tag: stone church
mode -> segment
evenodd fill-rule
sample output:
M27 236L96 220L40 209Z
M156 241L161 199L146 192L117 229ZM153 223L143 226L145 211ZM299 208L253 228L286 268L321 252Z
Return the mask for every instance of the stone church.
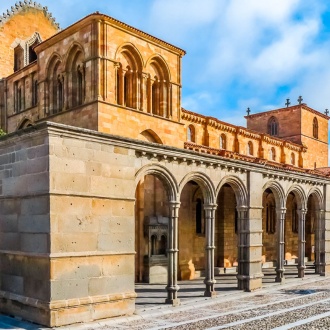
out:
M181 61L186 51L106 15L96 12L61 30L47 8L35 2L24 0L19 2L0 17L0 126L7 134L0 138L0 311L48 326L56 326L130 314L135 311L135 282L163 283L167 298L164 303L177 305L181 302L178 281L204 277L206 298L216 296L216 275L229 268L237 271L238 289L250 291L261 288L264 267L275 267L277 282L285 281L285 264L296 264L299 278L305 277L306 262L313 262L317 274L324 275L330 272L330 182L328 166L328 116L299 101L295 105L246 116L247 129L181 108Z

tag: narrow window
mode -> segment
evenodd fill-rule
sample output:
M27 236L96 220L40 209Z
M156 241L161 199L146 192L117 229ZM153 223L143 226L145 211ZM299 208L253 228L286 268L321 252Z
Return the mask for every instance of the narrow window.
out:
M190 125L189 127L188 125L187 132L187 141L190 142L195 142L195 133L194 126Z
M79 66L78 67L77 73L78 83L77 100L77 104L80 105L83 103L83 74Z
M271 117L268 122L268 134L270 134L272 136L278 136L278 122L276 118L275 117Z
M38 102L38 81L36 80L34 80L32 86L32 106L36 106Z
M23 68L24 64L24 51L22 47L21 46L17 46L14 50L14 71L17 71Z
M270 150L269 155L270 160L275 161L276 159L276 152L274 147L273 146Z
M29 63L31 63L37 60L37 55L35 51L32 49L39 43L38 40L36 40L29 48Z
M270 204L267 204L266 207L266 232L270 234L274 234L276 231L276 211L274 205Z
M316 117L314 117L313 122L313 137L317 139L318 139L318 121Z
M57 110L60 111L63 109L63 85L62 81L60 77L58 77L57 86Z
M196 234L201 234L203 233L202 218L202 201L201 199L197 199L196 204Z
M249 140L247 147L247 154L253 156L253 143L250 141Z
M220 139L220 149L226 149L226 136L225 134L221 134Z
M293 153L291 153L291 164L294 165L295 165L295 154Z
M156 115L159 115L160 102L159 97L159 83L156 76L156 79L152 85L152 113Z
M292 213L292 232L294 233L298 233L298 220L297 207L296 203L293 204Z

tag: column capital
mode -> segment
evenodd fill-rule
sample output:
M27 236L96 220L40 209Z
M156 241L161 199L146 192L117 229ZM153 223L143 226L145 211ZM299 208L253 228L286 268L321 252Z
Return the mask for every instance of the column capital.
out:
M213 203L209 204L205 204L204 206L204 210L216 210L217 208L217 204L211 204Z

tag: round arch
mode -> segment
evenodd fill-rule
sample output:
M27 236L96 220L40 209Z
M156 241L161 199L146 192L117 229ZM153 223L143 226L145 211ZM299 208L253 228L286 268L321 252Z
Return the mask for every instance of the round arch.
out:
M318 210L322 210L323 209L324 201L324 197L322 193L318 188L314 187L312 188L311 188L307 194L306 200L307 202L310 196L315 196L316 198Z
M160 137L151 129L149 129L142 131L139 135L139 136L143 136L143 138L149 142L157 143L159 144L163 144L163 143Z
M128 57L130 62L134 65L136 70L141 71L144 65L144 62L141 54L134 44L130 43L124 43L118 47L115 53L115 59L118 61L121 54Z
M167 63L163 57L159 54L158 54L150 57L147 61L145 65L145 69L149 72L148 68L152 67L154 65L159 70L161 70L161 72L159 72L160 77L159 77L161 80L165 80L169 82L171 81L171 79L170 70Z
M79 43L75 42L73 42L67 52L65 56L64 63L65 61L65 69L66 71L70 71L72 68L74 62L77 57L78 54L78 57L80 53L82 54L82 58L85 59L85 53L83 48Z
M215 188L212 182L209 177L205 174L201 172L191 172L186 175L181 181L179 185L179 196L181 195L182 191L186 184L190 181L195 181L200 187L202 191L204 199L205 205L210 204L214 204L216 203L215 194Z
M239 207L247 206L247 197L248 195L247 190L244 184L239 178L232 176L225 176L220 182L216 190L216 196L218 196L222 187L226 184L230 185L231 187L234 191L236 199L237 205Z
M63 64L62 63L62 59L61 55L55 52L55 53L52 54L48 62L47 61L46 70L48 79L52 74L53 69L54 71L55 66Z
M285 197L285 202L287 199L289 194L292 193L294 194L297 200L298 209L303 209L303 210L307 208L307 200L306 195L302 187L298 185L294 185L290 187Z
M166 191L168 195L169 201L177 201L178 199L178 194L179 188L177 182L175 178L169 170L165 167L161 165L157 164L148 164L150 165L146 165L137 171L135 175L135 188L143 177L147 175L153 175L160 179L164 185Z
M276 208L285 208L286 198L285 199L286 196L283 187L277 182L273 180L269 181L263 186L262 191L265 192L265 190L269 189L273 192L275 199L276 204Z
M33 125L33 123L29 118L25 117L26 118L23 118L17 126L17 130L25 128Z

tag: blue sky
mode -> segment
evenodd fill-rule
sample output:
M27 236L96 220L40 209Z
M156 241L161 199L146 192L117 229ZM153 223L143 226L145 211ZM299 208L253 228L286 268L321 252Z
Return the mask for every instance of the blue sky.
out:
M253 113L269 110L284 106L286 98L290 98L292 104L296 104L298 96L302 95L305 103L321 112L330 107L330 1L320 0L131 0L40 0L41 5L46 6L63 28L71 24L92 12L99 11L140 29L186 50L187 54L183 58L183 77L182 104L185 108L235 124L245 126L246 107L250 107ZM0 0L0 14L14 5L16 0Z

